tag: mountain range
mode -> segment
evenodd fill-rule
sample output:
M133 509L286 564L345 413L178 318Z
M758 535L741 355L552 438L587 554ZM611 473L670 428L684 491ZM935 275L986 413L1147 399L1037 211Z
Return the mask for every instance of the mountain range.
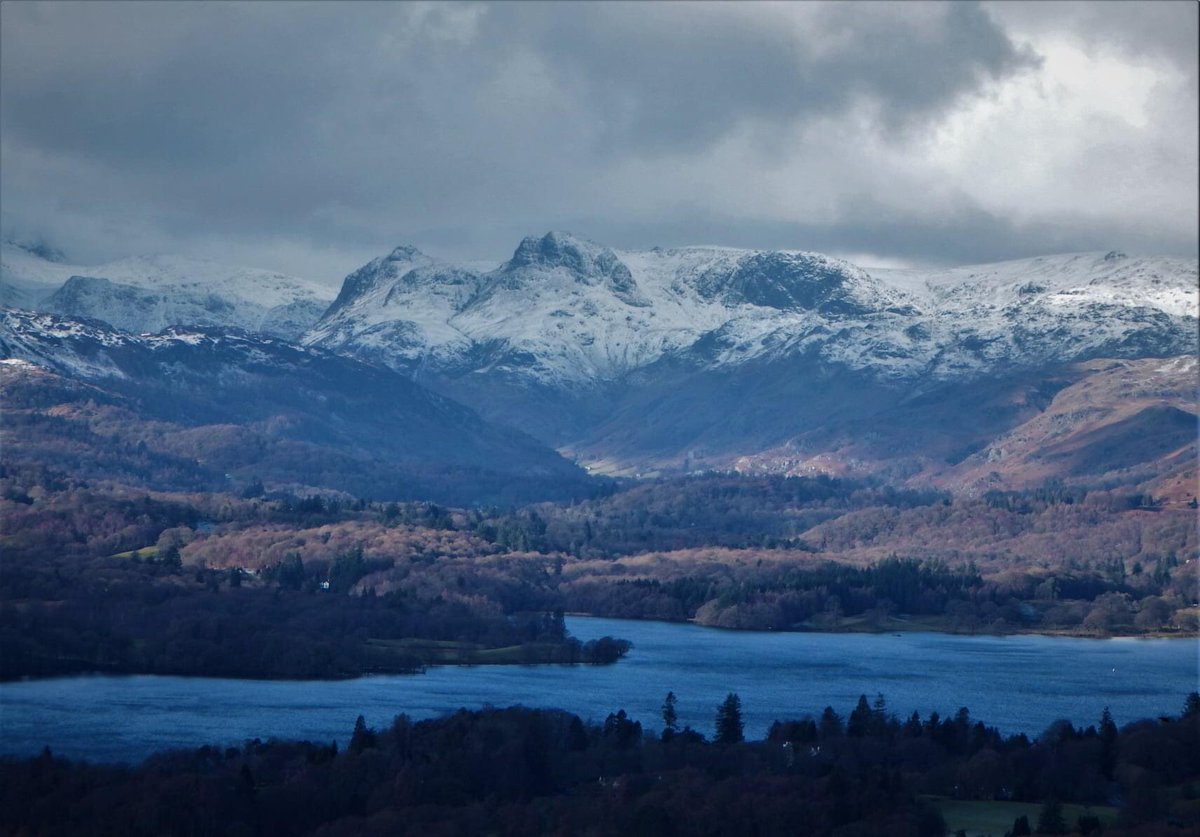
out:
M699 369L718 369L812 353L825 362L891 379L954 380L996 371L1106 355L1171 354L1195 345L1197 264L1181 259L1131 259L1119 253L1067 255L940 271L868 270L820 254L704 248L619 252L565 233L523 240L507 263L482 274L429 257L404 246L350 274L332 306L304 341L377 357L398 368L452 377L463 372L505 373L534 384L578 391L619 380L669 358Z
M1020 469L980 468L978 458L1002 459L993 442L1050 409L1057 395L1100 371L1090 361L1196 356L1197 348L1197 264L1186 259L1129 257L1118 252L1053 256L980 266L933 270L868 270L818 253L698 248L620 252L563 232L522 240L511 259L490 271L478 273L402 246L348 276L337 299L304 342L385 364L478 409L485 416L524 428L596 470L624 474L707 468L872 474L890 479L976 487L1022 480ZM1194 384L1185 370L1172 377L1173 404L1194 414Z
M185 325L241 329L296 340L320 318L333 296L329 288L318 283L269 271L231 266L216 262L165 255L132 257L94 266L68 264L62 254L47 248L5 242L0 252L0 305L7 308L29 308L72 316L100 319L120 329L136 333L156 332L173 325Z
M622 252L564 232L523 239L510 258L490 271L449 262L404 245L352 272L325 311L321 286L263 271L243 271L173 259L131 259L85 270L53 262L27 249L5 247L5 297L28 306L31 277L43 277L39 310L99 319L128 332L153 332L171 326L242 329L297 342L289 351L359 363L470 407L492 428L515 427L597 472L627 475L717 469L796 474L833 473L975 491L1062 479L1109 485L1147 483L1184 494L1194 490L1198 276L1196 260L1103 253L1069 254L950 269L875 269L816 253L703 247ZM89 366L75 358L71 374ZM59 350L40 355L49 364Z

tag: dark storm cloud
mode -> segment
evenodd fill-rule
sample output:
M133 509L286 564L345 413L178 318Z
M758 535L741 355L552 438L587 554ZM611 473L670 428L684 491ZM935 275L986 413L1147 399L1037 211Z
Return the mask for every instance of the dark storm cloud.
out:
M650 4L503 4L481 10L478 35L465 43L429 41L419 16L387 4L332 6L137 4L118 6L91 3L53 8L11 8L6 42L4 114L13 133L47 147L74 150L115 162L212 163L315 139L312 132L339 126L330 119L351 117L347 129L375 110L379 128L402 129L401 139L412 139L413 116L457 123L499 63L523 54L535 55L602 132L615 128L634 149L645 143L704 144L749 117L783 123L805 114L836 112L861 99L877 102L890 121L919 120L992 79L1037 61L1014 46L975 4L952 4L937 21L853 5L822 7L790 30L773 15L734 15L724 6L673 7ZM379 36L390 29L413 35L394 47ZM820 41L848 37L852 43L831 48Z
M679 150L709 143L750 118L778 127L800 117L833 114L859 103L875 104L886 122L897 125L922 122L985 82L1038 63L1035 55L1015 47L979 7L971 3L950 4L939 17L906 14L902 6L839 4L813 7L790 27L778 15L731 16L727 7L700 5L684 16L661 4L526 6L496 22L515 37L524 36L580 100L596 113L603 137L623 149Z
M439 247L446 253L502 256L522 234L565 225L618 246L637 246L644 231L659 230L673 244L707 241L750 246L785 229L814 238L786 246L862 241L858 249L908 254L919 240L926 259L995 252L985 224L963 226L960 206L901 222L907 196L874 195L874 213L859 211L841 196L821 219L771 207L751 214L728 208L747 204L746 187L728 183L698 197L693 184L719 179L722 153L754 175L794 159L796 130L826 124L897 147L930 134L947 114L1013 76L1038 71L1040 57L1008 36L993 13L965 2L945 4L561 4L5 3L0 8L0 138L3 233L46 238L85 256L105 257L146 249L261 251L270 266L318 275L404 240ZM865 165L856 148L834 149L828 165L852 175ZM881 191L904 179L905 171L880 169ZM631 179L637 165L675 174ZM894 232L905 225L931 231L925 237ZM964 238L951 242L937 238L938 229Z

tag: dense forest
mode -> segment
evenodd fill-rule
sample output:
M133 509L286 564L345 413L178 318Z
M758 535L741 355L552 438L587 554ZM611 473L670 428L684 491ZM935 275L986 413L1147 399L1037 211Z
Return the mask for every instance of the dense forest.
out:
M257 481L236 492L149 492L37 465L0 465L3 571L0 575L0 676L7 678L85 671L139 672L257 677L345 677L373 671L403 672L439 662L604 662L620 657L620 643L584 648L563 633L561 612L585 612L603 616L684 620L730 628L843 631L856 630L1195 635L1198 626L1195 512L1156 507L1154 498L1058 487L964 499L835 479L712 475L627 485L590 501L509 508L452 508L426 502L380 503L336 493L269 492Z
M173 674L255 678L341 678L373 673L408 673L434 663L613 663L629 649L626 642L608 637L583 643L567 635L562 613L506 612L493 601L394 593L346 596L348 587L376 566L356 554L341 555L316 583L298 560L271 569L269 583L257 582L238 568L220 570L182 566L177 552L167 547L155 559L101 558L80 563L7 561L0 583L0 648L0 679L88 672Z
M710 835L938 835L957 832L964 817L1003 818L1008 834L1185 835L1200 831L1200 695L1190 695L1180 716L1138 721L1119 728L1107 712L1087 729L1058 721L1036 738L1002 735L961 709L951 718L892 716L882 696L870 703L865 695L843 715L830 706L818 715L776 722L764 741L743 741L740 700L733 693L715 710L713 738L675 723L676 695L666 695L661 735L617 711L598 725L561 711L512 708L459 713L417 723L400 714L387 729L371 730L359 717L346 748L322 742L248 741L242 746L161 753L134 767L94 765L58 759L49 750L30 760L0 759L0 832L12 834L177 835L465 835L469 834Z

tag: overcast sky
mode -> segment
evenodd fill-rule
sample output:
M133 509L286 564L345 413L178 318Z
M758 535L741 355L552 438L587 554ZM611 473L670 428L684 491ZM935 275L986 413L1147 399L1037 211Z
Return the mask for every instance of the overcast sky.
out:
M44 240L84 263L143 252L176 252L271 268L333 283L359 264L403 242L448 257L501 261L524 235L562 228L619 248L710 244L819 250L873 264L981 262L1043 253L1095 249L1195 256L1197 251L1197 3L1185 2L996 3L556 4L6 3L0 4L0 231L6 239Z

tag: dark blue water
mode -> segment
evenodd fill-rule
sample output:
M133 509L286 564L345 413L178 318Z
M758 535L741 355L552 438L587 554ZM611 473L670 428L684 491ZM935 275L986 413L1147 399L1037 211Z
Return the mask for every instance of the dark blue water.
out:
M131 762L164 748L238 744L252 736L346 742L358 713L378 728L402 712L419 719L458 709L516 704L562 708L598 722L620 707L655 731L660 727L660 707L668 689L677 694L679 720L711 736L716 705L732 690L741 696L748 738L761 738L773 720L819 713L830 704L845 718L860 694L884 694L890 710L903 717L915 711L951 714L966 705L974 717L1007 732L1036 735L1060 717L1081 725L1095 723L1107 705L1118 723L1180 711L1187 692L1198 689L1198 640L1089 640L1047 637L968 637L936 634L868 635L727 632L690 625L569 617L568 629L583 640L609 634L632 640L636 648L613 667L497 666L434 668L421 675L369 677L351 681L273 682L146 676L91 676L0 685L0 753L34 754L47 744L60 756Z

